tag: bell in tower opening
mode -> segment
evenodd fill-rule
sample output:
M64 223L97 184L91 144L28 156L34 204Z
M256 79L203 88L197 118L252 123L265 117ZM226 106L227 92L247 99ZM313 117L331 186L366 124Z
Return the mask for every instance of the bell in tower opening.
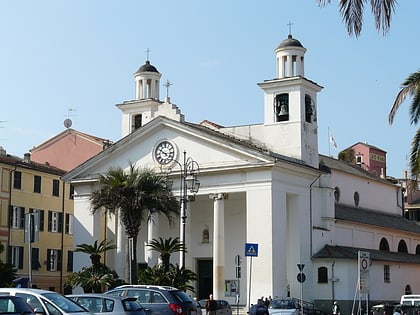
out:
M275 110L276 122L284 121L288 121L289 119L289 96L286 92L282 94L276 95L275 100Z

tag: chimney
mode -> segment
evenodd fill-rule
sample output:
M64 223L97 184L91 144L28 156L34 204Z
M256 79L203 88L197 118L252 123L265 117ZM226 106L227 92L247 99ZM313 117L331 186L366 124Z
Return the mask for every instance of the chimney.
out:
M23 159L25 163L29 163L30 161L30 153L26 153L25 152L24 157Z
M1 145L0 148L0 156L6 156L6 151Z

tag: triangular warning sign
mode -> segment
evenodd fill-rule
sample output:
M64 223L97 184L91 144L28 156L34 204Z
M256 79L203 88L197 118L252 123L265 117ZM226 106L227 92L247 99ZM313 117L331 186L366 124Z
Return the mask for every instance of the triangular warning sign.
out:
M247 253L251 255L256 255L256 252L253 246L251 245L248 250Z

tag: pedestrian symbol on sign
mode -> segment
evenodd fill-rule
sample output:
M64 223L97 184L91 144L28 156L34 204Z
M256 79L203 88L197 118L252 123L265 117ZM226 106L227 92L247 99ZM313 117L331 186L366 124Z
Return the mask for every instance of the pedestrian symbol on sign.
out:
M258 244L246 243L245 246L245 256L257 257L258 255Z

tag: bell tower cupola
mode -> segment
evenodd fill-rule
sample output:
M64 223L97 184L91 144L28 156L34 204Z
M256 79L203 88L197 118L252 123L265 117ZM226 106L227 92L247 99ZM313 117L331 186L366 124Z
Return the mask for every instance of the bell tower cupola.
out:
M124 137L146 124L158 116L164 116L179 121L184 120L184 117L178 107L170 102L168 95L163 103L160 99L160 83L161 73L150 62L148 57L146 61L134 74L135 86L135 100L125 101L121 104L115 105L122 111L122 137ZM146 53L150 53L148 49Z
M153 65L151 65L148 59L145 64L141 66L138 70L134 75L136 86L136 100L147 99L152 99L159 100L159 91L161 74L158 71Z
M275 49L276 65L276 77L258 84L264 92L264 134L265 142L271 151L301 160L307 164L317 168L319 163L318 150L318 141L317 134L318 130L317 121L317 93L323 88L312 81L305 78L304 73L304 57L306 50L299 40L293 38L290 33L287 38L281 42L279 46Z

